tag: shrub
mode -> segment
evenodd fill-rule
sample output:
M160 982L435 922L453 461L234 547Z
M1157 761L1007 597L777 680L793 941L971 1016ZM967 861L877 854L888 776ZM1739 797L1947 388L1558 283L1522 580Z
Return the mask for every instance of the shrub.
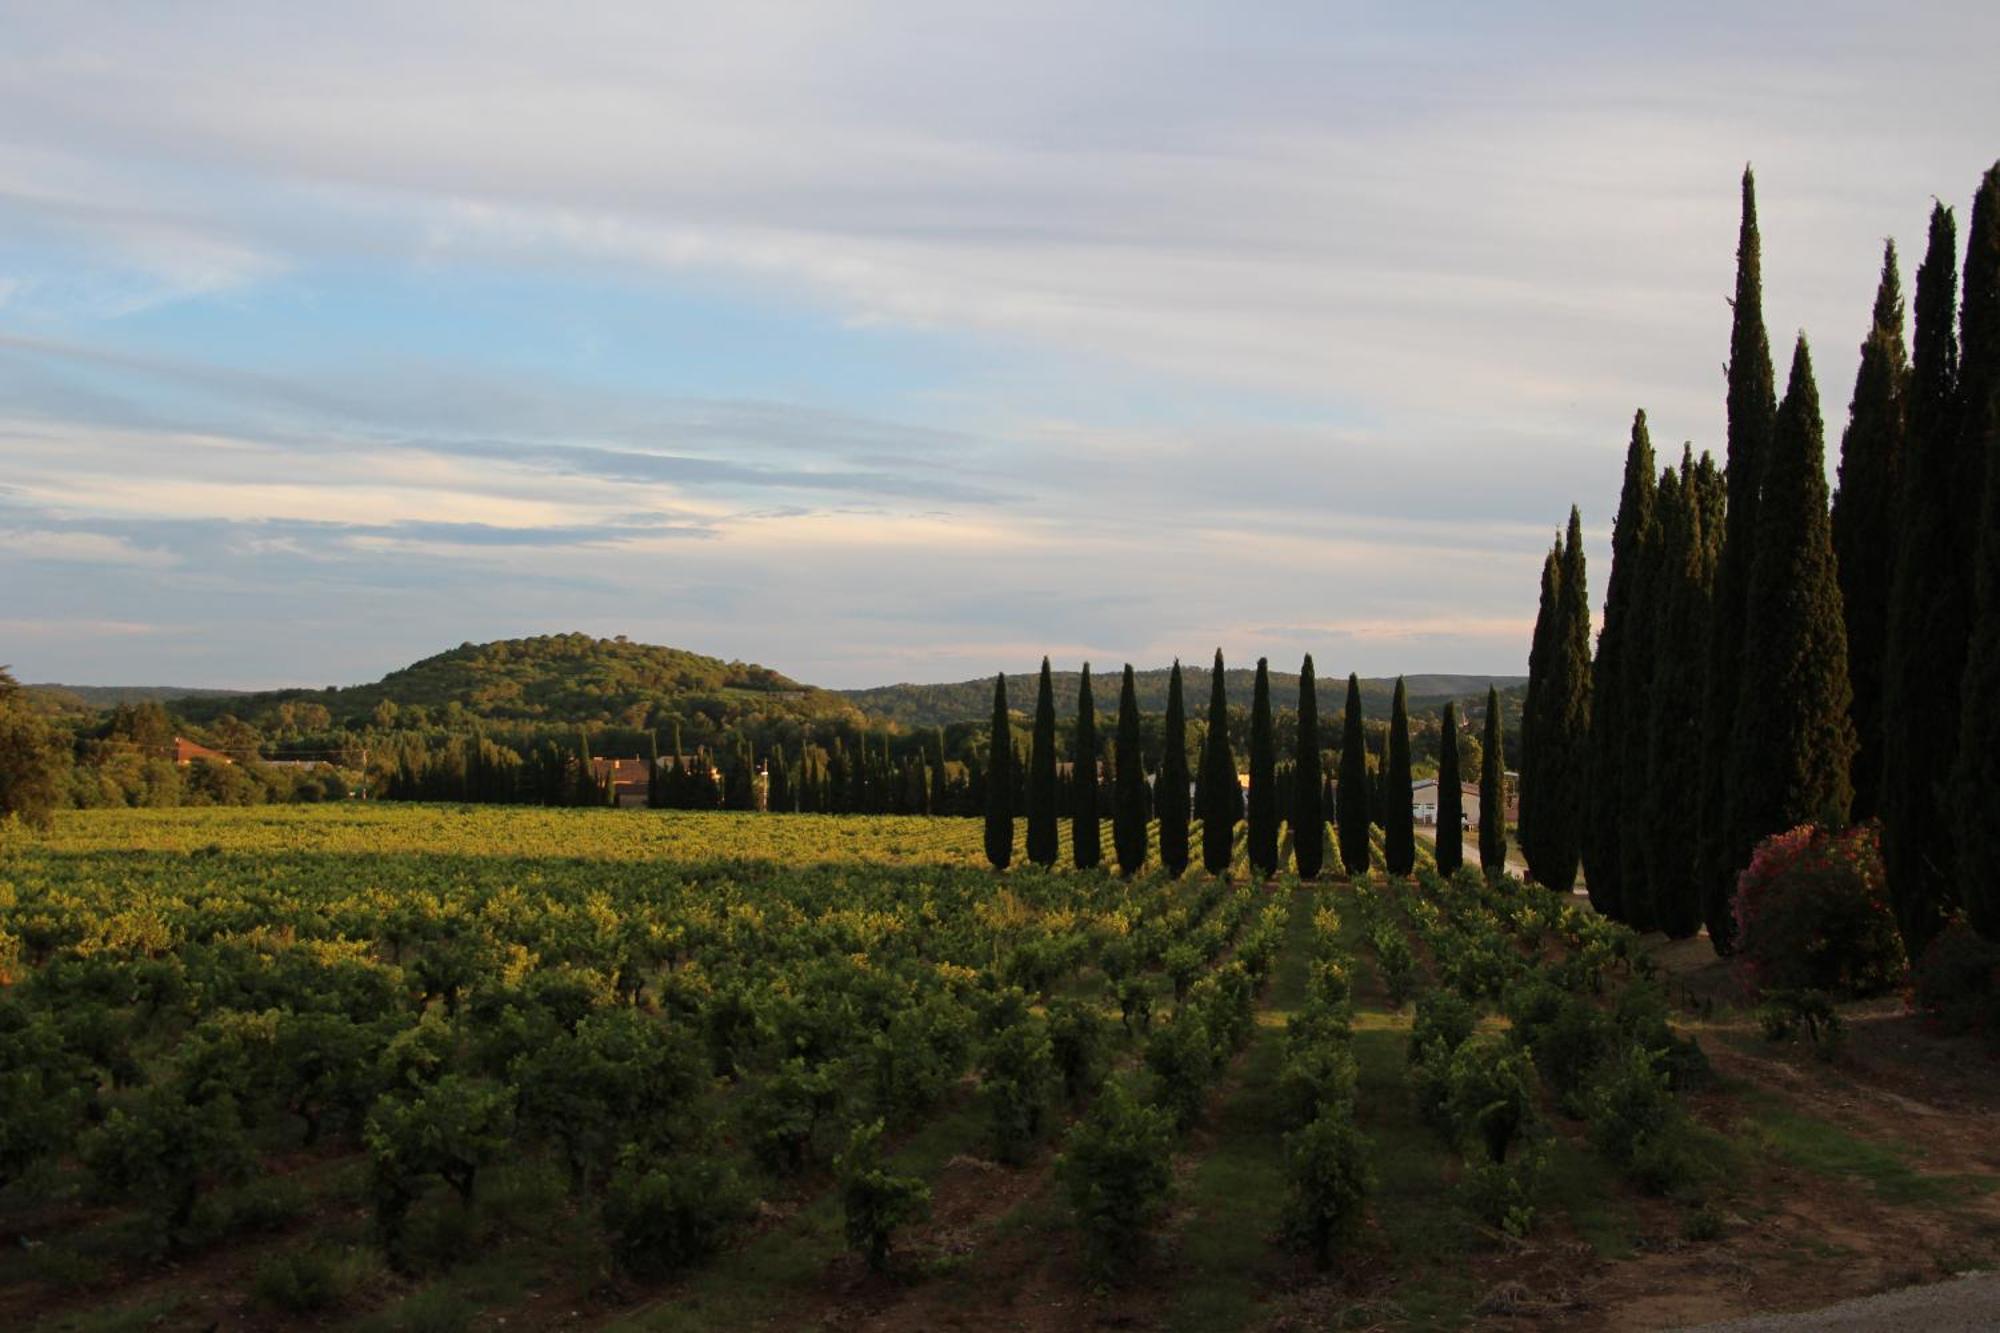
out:
M1054 1074L1053 1052L1046 1026L1039 1019L1027 1018L999 1030L988 1043L984 1056L983 1084L990 1112L995 1154L1001 1161L1011 1163L1024 1161L1030 1149L1040 1140L1045 1129Z
M291 1314L319 1313L341 1307L377 1275L380 1260L365 1250L340 1251L324 1248L280 1252L260 1262L253 1277L252 1292L258 1303Z
M1415 984L1416 961L1406 938L1393 924L1382 922L1370 933L1381 981L1393 1006L1399 1007L1409 998Z
M645 1164L636 1152L627 1151L609 1184L601 1212L617 1261L630 1272L643 1277L655 1277L678 1271L716 1252L728 1234L751 1212L747 1193L730 1167L706 1156L680 1156L661 1164Z
M1910 1004L1936 1029L1947 1034L1978 1033L2000 1045L2000 945L1985 939L1961 920L1951 924L1933 940L1911 974Z
M1055 1001L1049 1009L1047 1023L1051 1051L1067 1097L1073 1101L1094 1090L1103 1079L1104 1021L1095 1008L1073 999Z
M1116 993L1120 1009L1121 1023L1126 1032L1144 1034L1151 1031L1152 999L1150 983L1146 975L1134 973L1119 980Z
M1478 1021L1472 1005L1455 992L1441 988L1429 991L1417 1000L1407 1056L1412 1064L1419 1063L1434 1044L1440 1046L1448 1053L1457 1050L1471 1035Z
M1588 999L1532 979L1509 993L1507 1007L1513 1039L1533 1052L1537 1070L1553 1090L1564 1110L1574 1117L1587 1114L1586 1097L1593 1074L1614 1049L1615 1035L1611 1020Z
M1734 907L1743 976L1753 995L1768 990L1821 990L1837 996L1866 996L1894 987L1904 973L1904 956L1895 918L1886 897L1878 829L1872 824L1836 833L1806 825L1763 841L1737 880Z
M1284 1215L1284 1229L1292 1243L1310 1252L1318 1265L1325 1267L1337 1245L1354 1237L1360 1230L1371 1185L1367 1164L1368 1144L1346 1111L1329 1109L1302 1128L1286 1135L1285 1143L1290 1191Z
M819 1125L837 1103L840 1090L829 1067L808 1065L802 1058L792 1058L744 1095L740 1115L741 1128L757 1160L767 1169L779 1174L795 1174L805 1169L814 1156L814 1140Z
M1823 992L1815 990L1799 991L1766 990L1765 1001L1757 1013L1766 1039L1775 1042L1789 1041L1802 1030L1815 1053L1822 1059L1831 1059L1837 1054L1845 1033L1845 1024L1830 998Z
M1468 1162L1460 1187L1468 1209L1483 1222L1513 1237L1525 1237L1533 1227L1540 1187L1548 1161L1547 1147L1538 1144L1516 1153L1506 1162L1488 1160Z
M1102 1272L1112 1272L1136 1254L1149 1226L1162 1210L1171 1180L1172 1124L1166 1113L1139 1103L1120 1083L1110 1083L1072 1134L1056 1168L1084 1234L1092 1264Z
M1693 1180L1699 1170L1696 1151L1688 1123L1669 1090L1669 1078L1649 1052L1635 1044L1607 1063L1590 1097L1591 1139L1633 1182L1651 1193L1667 1193Z
M1355 1059L1344 1043L1314 1042L1295 1045L1282 1067L1279 1078L1279 1094L1286 1122L1294 1126L1304 1127L1330 1111L1352 1111L1356 1095L1358 1074Z
M890 1238L895 1229L925 1214L931 1197L928 1186L918 1177L893 1175L883 1169L879 1150L884 1124L879 1120L854 1129L847 1150L837 1162L847 1244L863 1253L871 1271L880 1272L886 1270Z
M1148 1042L1145 1053L1146 1064L1155 1077L1155 1099L1171 1116L1177 1129L1185 1130L1199 1118L1217 1063L1212 1039L1199 1013L1191 1007L1178 1011L1172 1022L1156 1030Z
M1447 1102L1449 1118L1459 1138L1479 1142L1490 1161L1505 1162L1510 1148L1532 1119L1535 1073L1532 1057L1498 1037L1490 1036L1468 1039L1451 1057Z

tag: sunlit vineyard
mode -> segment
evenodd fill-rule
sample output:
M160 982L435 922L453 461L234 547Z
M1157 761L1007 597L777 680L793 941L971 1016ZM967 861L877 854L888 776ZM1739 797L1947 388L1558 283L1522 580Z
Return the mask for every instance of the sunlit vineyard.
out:
M1055 869L988 869L975 820L403 805L65 813L46 834L10 829L0 862L0 1225L23 1242L0 1253L0 1326L33 1327L794 1327L832 1306L921 1328L1026 1302L1144 1326L1241 1327L1343 1301L1395 1304L1391 1325L1466 1321L1526 1256L1579 1255L1610 1273L1646 1234L1715 1241L1778 1169L1858 1170L1812 1136L1841 1133L1779 1099L1737 1102L1712 1079L1693 998L1666 985L1640 938L1571 897L1470 871L1441 880L1421 853L1414 877L1259 881L1239 856L1230 878L1068 871L1068 828ZM1921 1207L1973 1208L1991 1179L1907 1173L1898 1187Z

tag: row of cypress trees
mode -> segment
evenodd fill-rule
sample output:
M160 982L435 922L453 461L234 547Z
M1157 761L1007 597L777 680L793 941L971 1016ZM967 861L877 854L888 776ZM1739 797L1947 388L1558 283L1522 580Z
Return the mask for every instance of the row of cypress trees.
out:
M1326 867L1328 811L1319 735L1315 668L1308 654L1300 670L1296 753L1282 779L1275 743L1268 659L1258 659L1251 714L1247 792L1240 781L1229 733L1223 654L1216 650L1202 750L1192 775L1187 764L1187 719L1181 665L1176 659L1170 676L1161 761L1149 790L1140 743L1141 729L1132 666L1124 667L1114 745L1113 852L1119 873L1133 875L1146 864L1149 810L1158 820L1158 853L1165 870L1178 877L1192 862L1191 821L1201 819L1201 863L1208 874L1225 875L1233 859L1237 825L1245 824L1245 854L1254 874L1268 877L1280 869L1280 823L1289 825L1293 863L1301 880L1316 879ZM1026 858L1048 868L1058 860L1061 807L1051 666L1042 659L1025 790ZM1348 677L1339 781L1334 790L1334 831L1341 867L1358 874L1370 865L1370 800L1359 681ZM1101 866L1099 748L1089 665L1081 673L1068 799L1073 864L1081 870ZM1407 690L1399 678L1394 695L1380 813L1384 836L1383 866L1390 874L1409 875L1416 865ZM995 678L984 847L996 870L1010 866L1015 844L1016 784L1004 778L1017 762L1004 673ZM1482 775L1482 862L1495 867L1505 862L1503 763L1499 696L1489 689ZM1455 871L1463 860L1455 703L1446 705L1442 769L1436 857L1442 870Z
M1761 305L1761 246L1752 173L1744 172L1728 378L1726 468L1688 451L1656 475L1644 413L1636 416L1626 460L1597 656L1580 669L1575 633L1587 620L1580 559L1563 540L1545 564L1523 735L1522 848L1534 877L1566 887L1574 878L1566 811L1585 811L1576 840L1593 904L1636 927L1685 938L1705 925L1719 953L1734 950L1733 885L1759 839L1801 823L1880 819L1890 896L1912 959L1960 907L1986 935L2000 934L2000 853L1985 832L2000 819L2000 468L1988 466L2000 413L2000 165L1993 167L1974 200L1960 304L1954 215L1935 205L1916 286L1913 356L1903 342L1904 308L1895 244L1887 244L1841 445L1838 493L1828 502L1822 410L1806 339L1796 340L1783 397L1778 396ZM1588 722L1579 727L1573 711L1580 683Z

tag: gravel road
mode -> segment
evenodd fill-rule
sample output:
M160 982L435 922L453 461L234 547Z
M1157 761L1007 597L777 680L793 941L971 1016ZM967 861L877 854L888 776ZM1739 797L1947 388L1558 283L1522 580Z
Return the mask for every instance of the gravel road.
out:
M1779 1333L1784 1330L1812 1330L1832 1333L1983 1333L2000 1328L2000 1273L1968 1276L1938 1284L1907 1288L1805 1312L1759 1316L1703 1326L1691 1333Z

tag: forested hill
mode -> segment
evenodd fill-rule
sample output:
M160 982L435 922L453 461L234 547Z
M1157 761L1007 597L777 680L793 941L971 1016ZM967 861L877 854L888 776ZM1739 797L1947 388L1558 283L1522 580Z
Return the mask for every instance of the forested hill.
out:
M462 645L393 672L376 683L318 690L290 689L219 698L184 698L174 702L174 712L202 721L227 713L251 722L285 704L324 706L336 726L393 723L396 714L419 709L435 724L461 717L507 722L645 727L702 714L719 726L750 718L855 718L855 705L833 692L806 686L767 667L718 659L679 649L575 633Z
M993 677L948 684L900 684L842 691L843 696L873 717L914 729L991 717ZM1426 674L1405 678L1412 712L1438 711L1447 700L1483 697L1490 683L1505 693L1525 685L1526 676ZM1165 709L1171 669L1163 668L1135 672L1137 698L1143 712L1156 713ZM1364 711L1370 716L1388 717L1395 682L1392 677L1361 680ZM1093 668L1093 694L1100 714L1116 713L1122 666L1099 672ZM1198 716L1207 705L1210 669L1184 665L1184 688L1189 716ZM1317 681L1321 718L1338 717L1345 700L1346 677L1321 674ZM1081 674L1071 670L1051 673L1058 716L1073 713ZM1008 675L1008 702L1016 712L1029 712L1035 707L1036 674ZM1248 708L1254 691L1254 669L1226 669L1225 683L1232 706ZM1287 709L1297 705L1298 674L1273 671L1270 676L1274 708Z

